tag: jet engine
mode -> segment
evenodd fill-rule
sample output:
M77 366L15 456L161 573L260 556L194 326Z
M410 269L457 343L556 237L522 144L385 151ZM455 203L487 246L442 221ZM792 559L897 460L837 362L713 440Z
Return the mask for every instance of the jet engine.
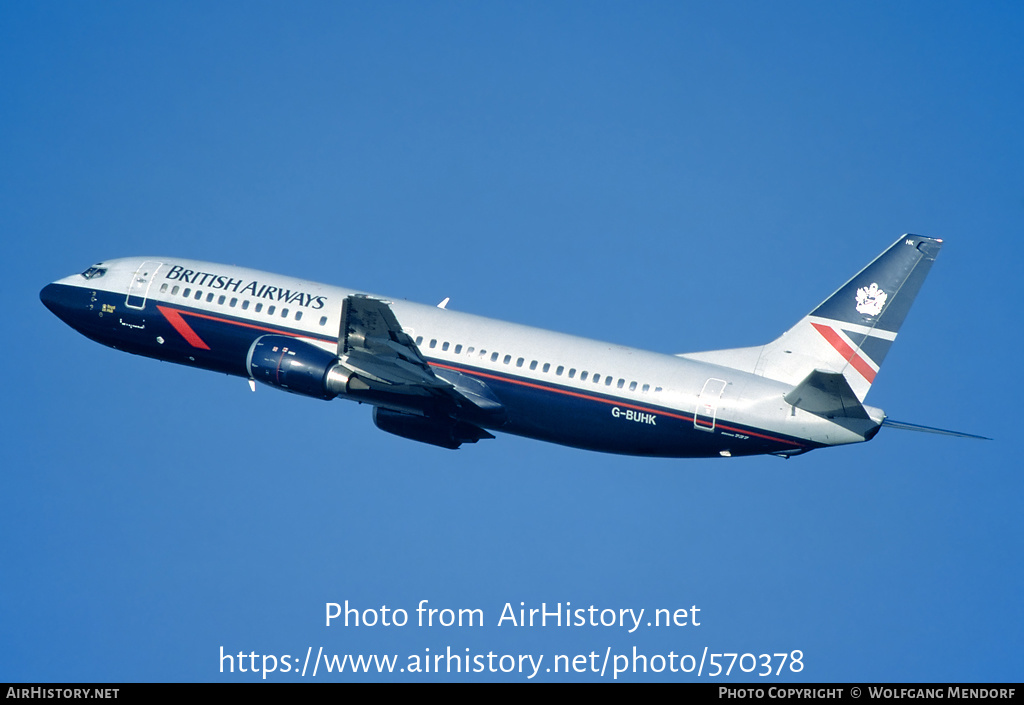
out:
M347 393L352 379L350 371L341 365L336 355L304 341L280 335L264 335L254 341L247 354L246 365L250 378L292 393L328 400Z

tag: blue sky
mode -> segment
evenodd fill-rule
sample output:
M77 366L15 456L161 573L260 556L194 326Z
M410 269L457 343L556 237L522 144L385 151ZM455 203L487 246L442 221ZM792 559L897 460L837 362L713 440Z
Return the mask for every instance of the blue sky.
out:
M1024 13L1018 3L301 3L6 3L0 9L0 211L7 265L0 285L7 308L0 486L0 681L250 681L260 675L220 672L220 652L304 656L309 648L340 654L486 654L590 654L803 653L803 671L765 678L734 671L729 681L1021 681L1022 485L1017 435L1024 174ZM451 296L450 308L669 353L760 344L789 327L904 231L944 238L946 244L867 401L898 419L992 436L981 442L886 430L868 445L822 450L795 459L657 460L606 456L505 436L449 453L375 430L366 407L247 388L245 381L126 355L87 341L51 315L37 300L42 285L108 257L167 254L243 265L430 303ZM503 607L523 603L618 609L701 608L701 625L670 628L496 626ZM325 602L368 608L474 608L486 615L482 628L324 626ZM393 680L528 680L519 673L396 675ZM621 675L622 680L698 680L692 673ZM609 680L611 675L541 673L534 680ZM293 673L269 673L267 681L313 680Z

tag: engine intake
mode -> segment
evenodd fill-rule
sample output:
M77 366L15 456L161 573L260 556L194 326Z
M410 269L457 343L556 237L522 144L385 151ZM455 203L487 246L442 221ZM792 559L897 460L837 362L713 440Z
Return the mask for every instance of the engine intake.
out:
M352 379L350 373L340 364L336 355L304 341L280 335L264 335L254 341L248 352L246 362L248 374L253 379L292 393L327 400L348 392Z

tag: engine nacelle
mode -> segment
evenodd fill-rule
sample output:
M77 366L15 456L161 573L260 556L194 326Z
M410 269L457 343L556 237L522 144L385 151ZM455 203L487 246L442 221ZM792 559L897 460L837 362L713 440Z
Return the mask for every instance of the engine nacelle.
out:
M304 341L280 335L264 335L254 341L248 352L246 362L248 372L251 378L292 393L328 400L348 391L351 379L348 371L340 364L336 355Z
M463 443L474 443L483 438L493 438L495 437L483 429L468 423L451 419L438 419L399 412L380 407L375 407L373 413L374 424L382 430L409 439L455 450Z

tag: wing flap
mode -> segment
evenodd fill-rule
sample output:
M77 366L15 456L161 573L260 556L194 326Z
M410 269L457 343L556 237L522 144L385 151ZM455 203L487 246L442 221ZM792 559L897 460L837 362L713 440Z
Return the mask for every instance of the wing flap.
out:
M447 384L433 375L429 368L425 369L397 357L383 357L361 351L354 351L342 357L342 363L370 384L371 388L377 388L395 392L395 387L404 387L413 386L424 390L444 388Z

